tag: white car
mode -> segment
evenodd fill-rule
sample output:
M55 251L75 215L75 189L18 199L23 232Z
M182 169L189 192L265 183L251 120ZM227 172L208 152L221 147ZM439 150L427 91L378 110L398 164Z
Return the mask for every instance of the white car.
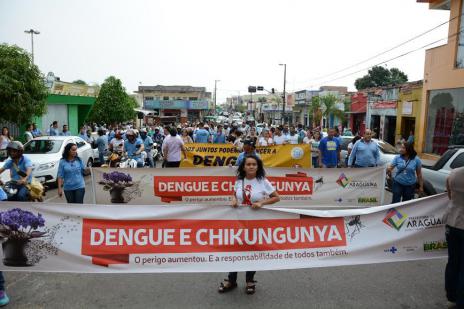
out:
M394 157L399 154L398 150L395 147L388 143L382 140L373 139L373 141L377 142L378 143L380 152L379 165L385 165L391 163ZM348 145L354 137L355 136L340 136L342 142L341 145L341 159L343 164L345 163L345 159L347 156L347 149Z
M33 176L39 178L44 178L46 182L54 182L57 180L58 166L65 146L70 143L75 143L78 148L78 155L87 167L91 167L94 161L93 156L93 150L90 144L86 142L81 138L77 136L44 136L35 138L24 145L24 155L28 157L33 163Z

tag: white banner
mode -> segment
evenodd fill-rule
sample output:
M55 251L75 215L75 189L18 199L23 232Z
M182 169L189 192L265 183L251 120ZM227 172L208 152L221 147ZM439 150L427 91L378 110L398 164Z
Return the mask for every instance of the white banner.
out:
M210 205L222 205L230 203L233 193L236 176L236 167L218 167L206 169L186 168L146 169L119 169L97 168L92 171L96 204L123 203L135 205L158 205L162 204L177 205L205 204ZM385 167L376 168L319 169L285 168L266 168L267 177L273 184L282 199L278 206L284 207L323 208L358 207L377 206L383 204L383 200L385 181Z
M0 269L6 271L104 273L208 272L225 272L229 271L290 269L363 264L439 258L447 257L444 226L441 219L448 203L447 195L443 194L400 204L361 209L341 210L313 210L270 207L254 210L248 207L232 208L228 206L154 206L86 205L23 203L18 210L18 203L0 203L0 234L2 238L3 259L0 264Z

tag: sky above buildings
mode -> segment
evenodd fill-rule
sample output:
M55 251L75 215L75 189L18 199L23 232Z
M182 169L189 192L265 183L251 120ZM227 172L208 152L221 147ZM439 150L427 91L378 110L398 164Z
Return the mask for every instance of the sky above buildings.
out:
M82 79L89 83L102 83L110 74L120 78L130 94L140 85L181 85L204 86L213 92L214 80L218 80L218 103L225 101L226 97L246 93L248 85L261 85L268 89L274 88L281 92L283 85L283 68L279 63L287 63L287 91L317 88L322 85L339 85L354 90L354 80L366 73L368 67L414 50L420 50L386 63L387 68L397 67L407 73L410 80L423 79L424 46L432 47L445 44L449 25L442 26L424 36L388 53L334 75L330 74L360 62L449 20L449 11L429 10L427 4L420 4L413 0L342 0L312 1L290 0L237 0L233 1L215 0L168 0L164 1L146 0L86 0L74 1L52 0L0 0L0 42L17 45L30 51L31 47L30 36L23 31L32 28L41 32L34 40L35 62L44 74L52 71L64 81Z

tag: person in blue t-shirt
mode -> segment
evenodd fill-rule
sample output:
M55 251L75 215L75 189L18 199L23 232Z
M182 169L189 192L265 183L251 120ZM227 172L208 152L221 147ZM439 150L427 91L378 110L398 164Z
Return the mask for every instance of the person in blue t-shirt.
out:
M226 141L226 137L223 131L223 129L222 125L218 125L217 128L217 132L214 134L213 143L225 143Z
M59 163L57 178L58 186L58 195L62 197L64 189L64 194L68 203L78 203L83 204L85 192L85 187L84 174L89 170L84 165L82 161L77 154L77 145L73 143L70 143L65 146L62 156L62 158Z
M194 140L195 143L208 143L209 141L210 135L209 131L204 128L204 124L202 123L199 124L199 128L196 132Z
M29 201L29 191L27 185L31 183L32 177L32 162L30 159L23 155L24 148L22 143L18 141L13 141L8 144L7 149L10 159L7 160L2 168L0 168L0 174L9 168L10 172L11 178L16 183L12 184L15 189L17 189L17 193L9 198L9 200L14 201Z
M137 167L143 167L144 163L141 156L141 152L145 150L143 141L139 138L136 138L135 133L132 129L128 129L130 130L127 130L126 135L127 141L125 141L124 145L127 155L130 159L136 160L137 164Z
M332 168L336 168L340 163L340 151L341 153L340 140L335 137L335 128L330 128L328 132L328 136L322 139L319 144L319 161L318 163L320 167Z
M145 152L146 152L148 161L151 168L153 168L155 167L155 163L153 157L153 153L152 151L154 142L153 141L151 137L149 136L146 128L142 128L140 131L140 136L144 144Z
M423 182L421 170L421 161L418 157L416 152L412 144L406 142L401 144L399 149L400 155L395 156L387 170L388 175L392 178L392 191L393 195L392 199L392 203L396 203L413 199L417 181L419 185L419 193L423 193Z

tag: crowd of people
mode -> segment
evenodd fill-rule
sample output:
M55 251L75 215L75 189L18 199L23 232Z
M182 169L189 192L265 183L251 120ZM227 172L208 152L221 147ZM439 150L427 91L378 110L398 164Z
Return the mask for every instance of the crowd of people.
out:
M341 144L340 131L336 128L329 128L327 132L317 129L305 131L301 125L295 126L284 125L275 127L262 126L258 127L244 123L239 126L234 126L199 123L195 126L190 124L165 126L148 126L139 130L133 129L131 125L105 126L82 126L79 136L99 150L100 162L104 162L104 156L106 152L125 154L136 161L139 167L144 165L144 153L148 155L148 166L157 167L150 152L155 144L159 146L164 158L163 167L170 168L179 167L182 159L187 157L185 144L196 143L229 143L235 146L240 153L236 161L237 175L231 206L248 206L254 209L258 209L265 205L276 203L281 199L272 184L266 179L263 163L256 151L256 146L266 146L290 144L311 144L312 148L311 158L313 167L320 168L335 168L343 166L354 168L365 168L379 166L380 152L378 143L372 139L373 133L367 128L362 136L354 136L348 146L348 155L343 163L341 159ZM454 203L448 214L447 238L449 239L450 260L446 271L448 298L455 301L462 302L463 275L457 276L456 272L464 273L462 268L464 257L460 255L464 246L464 214L462 200L462 187L454 171L448 182L450 198ZM423 192L423 183L421 171L421 162L411 142L404 141L398 144L399 153L387 167L387 172L392 183L393 203L413 199L416 191ZM0 149L7 149L9 158L0 169L0 174L8 170L18 189L14 196L8 196L0 187L0 200L28 201L28 186L32 178L32 162L23 154L24 148L22 143L13 139L7 128L3 128L0 137ZM65 196L67 203L83 203L85 192L84 176L90 173L77 154L77 145L72 143L65 146L58 168L58 196ZM234 289L237 285L237 272L231 272L218 288L221 293ZM255 271L247 271L246 276L246 293L253 294L256 288ZM44 134L65 136L70 134L65 124L59 132L57 120ZM26 127L26 140L43 135L34 123ZM8 303L8 297L5 292L3 275L0 271L0 305ZM98 137L92 135L96 130Z

